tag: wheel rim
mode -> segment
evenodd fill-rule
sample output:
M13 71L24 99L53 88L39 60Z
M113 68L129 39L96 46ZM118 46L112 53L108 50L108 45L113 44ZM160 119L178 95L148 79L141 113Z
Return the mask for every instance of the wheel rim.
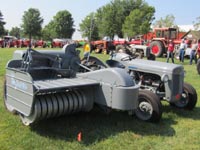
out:
M136 116L142 120L149 120L152 116L153 112L153 108L151 104L149 102L143 101L141 103L140 101L138 108L135 113L136 113Z
M189 101L189 96L187 92L183 92L181 98L178 102L175 103L176 106L180 108L184 108L186 105L187 107L187 105Z
M155 46L152 46L152 52L153 54L157 54L159 51L159 49L157 45L153 45Z

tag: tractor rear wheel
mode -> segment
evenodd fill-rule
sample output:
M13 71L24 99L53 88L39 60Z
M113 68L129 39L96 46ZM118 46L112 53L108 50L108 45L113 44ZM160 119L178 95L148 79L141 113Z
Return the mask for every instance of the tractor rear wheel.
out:
M178 108L182 108L190 110L192 110L195 106L197 102L197 95L196 91L193 86L187 83L184 83L183 92L181 98L178 102L174 103L171 104L171 105L176 107Z
M135 112L136 115L140 120L152 122L157 122L161 119L162 113L162 105L160 101L158 96L156 94L146 90L140 90L139 93L139 97L138 101L139 101L138 107Z
M151 52L151 53L155 55L157 57L161 57L162 56L164 51L164 47L162 43L158 41L154 41L150 44Z
M197 71L200 76L200 59L198 59L197 64Z

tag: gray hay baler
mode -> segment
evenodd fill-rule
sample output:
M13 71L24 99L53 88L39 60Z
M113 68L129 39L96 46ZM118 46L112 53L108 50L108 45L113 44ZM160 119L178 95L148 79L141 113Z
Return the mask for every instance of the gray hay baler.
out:
M59 51L48 51L42 53L31 49L21 53L23 55L20 59L14 58L7 63L4 90L4 100L5 106L11 113L19 114L24 125L29 125L43 119L60 116L62 115L75 113L83 111L90 111L95 104L112 109L127 111L135 111L138 106L138 101L139 87L123 69L117 68L107 68L99 70L82 73L77 73L81 66L79 54L75 49L75 45L71 44L66 49L64 53ZM161 112L153 119L158 121L161 116ZM149 120L153 120L151 117Z

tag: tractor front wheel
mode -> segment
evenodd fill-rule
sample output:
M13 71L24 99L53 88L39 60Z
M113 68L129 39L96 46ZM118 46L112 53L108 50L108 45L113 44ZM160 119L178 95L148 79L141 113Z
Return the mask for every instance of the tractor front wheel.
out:
M138 102L139 100L138 107L135 112L136 115L140 120L152 122L157 122L161 119L162 113L162 105L160 101L158 96L156 94L146 90L141 90L139 91L139 95Z
M195 106L197 102L197 95L196 91L193 86L187 83L184 83L183 92L181 98L178 102L174 103L171 104L171 105L176 107L178 108L182 108L190 110L192 110Z

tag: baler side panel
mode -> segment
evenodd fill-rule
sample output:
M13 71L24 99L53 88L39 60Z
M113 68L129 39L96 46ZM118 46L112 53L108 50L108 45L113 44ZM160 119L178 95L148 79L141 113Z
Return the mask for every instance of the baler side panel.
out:
M25 115L30 115L32 108L34 96L34 92L33 83L31 76L27 73L18 71L14 69L8 68L6 70L6 77L7 95L7 103L13 106L16 110Z

